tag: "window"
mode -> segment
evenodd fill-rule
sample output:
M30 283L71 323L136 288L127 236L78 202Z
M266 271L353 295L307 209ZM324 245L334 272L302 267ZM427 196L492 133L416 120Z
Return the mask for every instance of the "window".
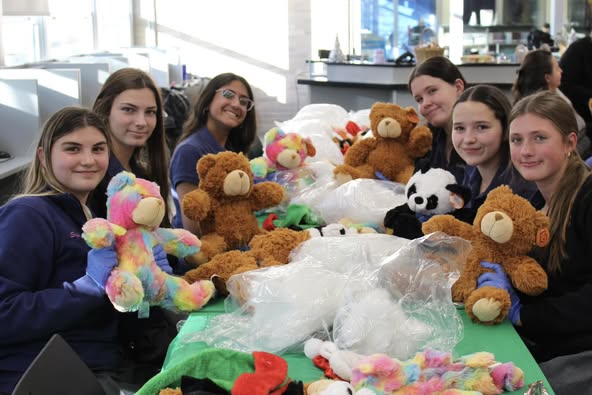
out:
M17 16L4 16L2 19L2 30L4 57L5 66L13 66L25 63L33 62L39 60L41 54L40 35L41 17Z
M47 51L47 57L57 59L62 59L72 55L85 53L93 50L93 26L91 16L92 8L92 4L90 0L78 0L74 2L61 0L50 0L49 6L51 17L46 17Z

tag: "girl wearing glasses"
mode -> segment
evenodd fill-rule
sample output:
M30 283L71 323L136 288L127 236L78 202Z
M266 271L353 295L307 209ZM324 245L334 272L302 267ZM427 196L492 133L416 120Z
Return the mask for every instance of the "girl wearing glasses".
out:
M172 157L170 168L170 176L176 210L176 215L173 221L173 226L186 229L200 236L199 224L185 217L181 211L180 204L185 194L197 188L199 183L196 167L198 160L206 154L213 154L228 150L247 154L256 136L256 119L252 89L248 83L243 77L230 73L223 73L213 78L205 88L189 116Z

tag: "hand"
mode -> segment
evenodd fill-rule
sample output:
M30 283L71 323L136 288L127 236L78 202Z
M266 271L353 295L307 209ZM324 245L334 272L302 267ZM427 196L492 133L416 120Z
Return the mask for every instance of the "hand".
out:
M155 261L158 267L163 271L168 274L172 274L173 270L168 261L166 252L164 250L162 246L163 245L157 244L153 249L153 253Z
M87 265L86 274L103 290L113 268L118 264L117 254L113 246L97 249L92 249L88 252L87 259Z
M481 274L477 280L477 287L480 288L484 286L490 286L506 290L510 297L511 304L508 317L514 325L518 325L520 322L520 315L521 305L519 297L513 287L508 277L499 264L483 261L479 264L485 268L493 270L494 271Z

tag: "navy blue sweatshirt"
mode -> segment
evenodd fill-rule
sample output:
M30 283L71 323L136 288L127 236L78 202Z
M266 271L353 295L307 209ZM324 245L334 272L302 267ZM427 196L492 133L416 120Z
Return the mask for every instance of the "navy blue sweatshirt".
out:
M117 340L118 314L105 296L91 296L63 288L63 282L72 282L85 275L88 247L81 237L81 227L86 220L80 202L70 194L51 196L19 197L0 207L0 294L0 392L10 392L22 374L52 335L57 332L67 341L92 370L114 370L119 366L120 350Z

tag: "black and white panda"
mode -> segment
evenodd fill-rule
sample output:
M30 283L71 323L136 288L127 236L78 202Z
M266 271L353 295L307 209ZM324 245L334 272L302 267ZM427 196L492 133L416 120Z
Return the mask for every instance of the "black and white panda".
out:
M465 202L470 199L470 189L458 184L453 174L446 170L439 168L431 168L426 170L422 169L413 174L406 185L405 191L407 202L390 210L386 214L383 222L387 233L406 238L411 239L423 236L421 229L421 224L434 215L445 214L451 214L463 221L471 223L475 214L473 210L464 208Z

